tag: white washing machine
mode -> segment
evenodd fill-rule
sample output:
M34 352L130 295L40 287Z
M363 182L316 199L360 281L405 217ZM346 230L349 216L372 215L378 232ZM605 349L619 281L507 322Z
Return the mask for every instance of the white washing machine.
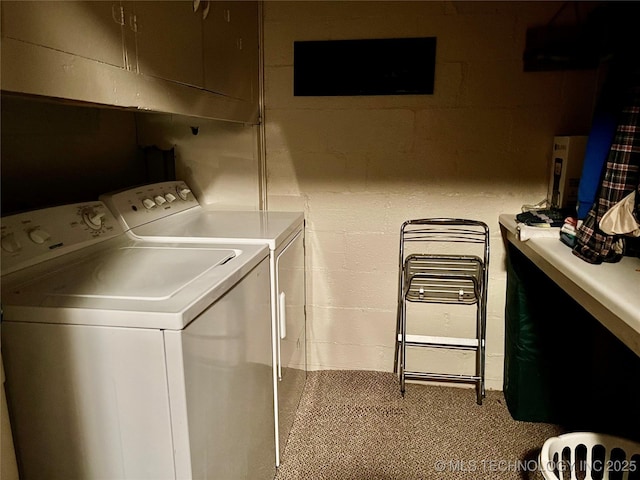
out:
M36 211L2 218L2 354L5 368L7 394L21 479L71 479L272 479L275 473L274 457L269 251L265 245L150 243L131 239L102 202L89 202Z
M119 192L106 194L100 197L120 221L122 226L133 238L146 241L177 241L193 243L212 242L230 242L245 245L266 244L270 252L271 295L274 375L273 379L276 452L275 462L278 467L304 387L306 376L306 311L305 288L304 216L302 212L234 211L217 210L200 205L187 184L181 181L173 181L146 185Z

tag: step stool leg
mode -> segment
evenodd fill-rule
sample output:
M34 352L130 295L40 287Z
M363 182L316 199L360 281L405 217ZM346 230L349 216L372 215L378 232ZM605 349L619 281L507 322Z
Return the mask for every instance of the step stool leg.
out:
M399 368L399 357L400 341L397 339L402 332L401 327L402 303L399 301L397 309L397 318L395 335L394 342L395 346L394 355L394 373L399 373L398 366Z
M403 299L401 303L400 316L401 343L400 348L400 376L401 392L404 397L405 390L405 378L406 356L406 301Z
M479 341L476 352L476 374L477 378L476 385L476 389L477 401L478 405L482 405L482 400L485 396L484 385L483 359L483 349L481 345L481 339Z
M485 386L486 354L486 298L484 292L481 298L482 302L481 311L481 337L479 342L479 346L481 351L480 359L481 361L480 376L482 383L481 387L483 399L486 395Z

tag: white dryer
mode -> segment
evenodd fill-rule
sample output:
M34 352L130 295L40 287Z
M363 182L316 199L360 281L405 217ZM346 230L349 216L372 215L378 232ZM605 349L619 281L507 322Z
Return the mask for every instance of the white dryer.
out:
M271 333L268 247L259 245L151 243L131 239L102 202L89 202L30 212L2 218L2 354L5 366L7 394L21 479L230 479L272 479L275 473L274 457Z
M200 205L185 182L179 180L145 185L119 192L105 194L100 197L116 216L125 230L135 239L147 241L176 241L194 243L211 242L250 245L262 244L268 246L270 254L271 295L274 375L273 380L276 451L275 463L278 467L306 381L306 308L305 285L304 216L302 212L240 211L218 210Z

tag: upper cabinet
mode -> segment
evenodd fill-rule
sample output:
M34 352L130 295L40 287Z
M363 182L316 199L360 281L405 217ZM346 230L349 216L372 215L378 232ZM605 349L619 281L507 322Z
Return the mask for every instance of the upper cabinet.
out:
M258 39L258 7L257 2L231 1L210 2L210 9L203 25L204 63L204 88L213 91L232 97L248 101L257 101L258 81L259 50Z
M133 25L138 73L171 80L198 87L233 98L250 101L257 97L258 63L258 3L253 1L231 1L181 1L173 2L139 1L131 2L124 10L133 10L133 21L129 18L128 23Z
M75 1L42 1L2 1L2 37L8 38L76 55L123 68L125 67L125 52L123 42L123 26L120 21L121 12L119 3L100 1L81 2Z
M253 123L258 121L259 53L259 3L251 1L222 2L194 1L2 1L2 90L187 115Z
M189 1L162 2L154 1L135 1L129 7L129 21L135 33L135 43L130 50L135 49L138 73L174 81L197 87L204 87L203 64L202 14L198 11L194 12L193 3Z

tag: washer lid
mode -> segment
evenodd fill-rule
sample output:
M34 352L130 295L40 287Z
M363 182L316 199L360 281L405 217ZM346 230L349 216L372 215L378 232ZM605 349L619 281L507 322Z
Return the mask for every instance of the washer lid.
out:
M253 245L161 243L145 243L118 238L104 243L17 272L2 279L2 298L5 321L145 328L182 329L237 284L263 260L268 257L269 251L267 245ZM264 280L267 290L269 280L267 275Z
M157 301L169 299L209 270L234 258L236 254L234 250L214 248L192 248L161 246L125 246L105 253L96 258L91 258L73 268L55 275L55 282L50 278L41 280L28 286L26 290L37 290L42 294L52 296L81 297L108 299Z

